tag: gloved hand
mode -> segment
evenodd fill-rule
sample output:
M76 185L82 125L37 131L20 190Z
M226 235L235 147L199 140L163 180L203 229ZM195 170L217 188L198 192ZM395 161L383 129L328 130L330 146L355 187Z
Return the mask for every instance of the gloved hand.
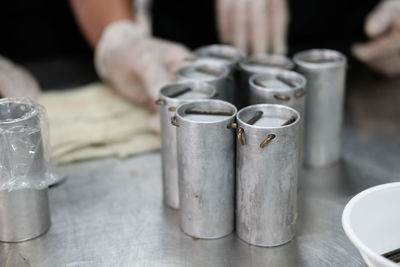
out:
M352 53L361 61L367 64L372 68L379 72L388 76L392 76L400 74L400 0L383 0L367 17L365 25L365 30L368 36L372 37L372 40L363 44L357 44L352 47Z
M27 70L20 66L16 65L7 59L0 56L0 97L22 97L26 96L34 99L38 95L40 91L39 86L36 80Z
M181 67L191 56L188 50L181 45L151 37L147 31L142 27L130 21L118 21L107 26L104 31L96 48L95 55L95 63L98 74L107 81L122 95L135 103L145 106L153 110L158 110L154 102L158 97L158 90L172 79L177 68Z
M217 0L217 18L219 35L221 41L235 46L243 53L251 52L252 54L265 53L285 54L287 51L287 32L289 16L287 0Z

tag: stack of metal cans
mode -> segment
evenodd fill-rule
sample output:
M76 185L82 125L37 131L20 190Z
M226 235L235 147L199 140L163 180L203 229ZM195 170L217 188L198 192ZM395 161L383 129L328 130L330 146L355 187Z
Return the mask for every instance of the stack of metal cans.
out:
M311 50L295 54L294 60L278 55L256 55L245 59L235 48L225 45L211 45L194 51L195 60L176 72L178 82L163 87L160 91L160 98L157 102L161 107L162 159L164 202L170 208L179 209L180 227L183 232L195 238L208 239L220 238L236 231L239 238L250 244L260 246L279 246L293 239L297 212L297 186L304 159L306 165L319 167L331 164L339 159L343 101L345 82L346 58L338 52L330 50Z

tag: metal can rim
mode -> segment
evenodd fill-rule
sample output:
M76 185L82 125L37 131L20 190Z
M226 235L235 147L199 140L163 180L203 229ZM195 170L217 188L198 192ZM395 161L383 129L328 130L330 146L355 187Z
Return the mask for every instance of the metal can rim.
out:
M288 92L292 93L300 89L302 89L306 90L306 78L301 74L297 72L289 70L282 70L278 71L274 71L261 73L257 73L250 76L249 81L250 86L251 86L256 89L261 91L276 92ZM286 74L294 76L299 79L300 83L296 83L295 86L290 88L291 89L281 88L273 88L263 87L255 83L254 80L264 76L270 75L268 74L277 75L281 74L285 75Z
M192 80L186 80L182 81L172 82L165 85L160 89L159 93L159 97L161 100L165 100L169 102L175 102L179 104L184 102L190 101L199 100L199 98L194 98L180 99L173 97L169 97L164 91L168 90L171 87L181 85L186 85L190 86L191 85L195 87L195 91L201 91L198 86L202 86L205 88L209 89L209 94L208 92L204 92L205 99L210 99L216 95L216 91L215 87L211 84L205 82ZM203 99L202 97L201 100Z
M251 105L244 108L243 108L237 112L236 118L238 123L242 124L249 128L251 128L263 130L273 130L284 129L297 126L300 123L301 117L300 113L296 110L290 107L284 105L278 104L257 104L255 105ZM249 109L257 108L255 107L274 107L286 109L290 111L295 114L296 118L297 119L293 122L287 125L277 127L273 127L259 126L249 124L241 119L240 117L241 113Z
M254 71L254 66L249 64L248 65L249 61L261 59L266 61L271 59L271 61L282 60L282 62L285 61L285 64L282 64L282 67L274 66L267 67L264 69L279 70L289 70L293 69L295 65L293 61L290 58L283 55L271 54L255 54L239 62L239 69L245 71L252 73L261 73L257 71Z
M340 52L335 50L327 49L316 48L302 51L297 53L293 56L293 60L296 65L302 68L317 69L321 69L341 67L345 67L347 64L347 59L345 55ZM314 56L329 57L337 59L335 61L319 62L311 62L304 59L308 56Z
M212 55L208 55L208 52L211 51L220 50L225 51L234 58L236 59L234 60L229 60L230 64L227 65L234 65L238 63L242 60L243 56L243 54L237 49L234 46L222 44L210 44L212 45L207 45L196 48L193 53L201 59L202 58L212 58Z
M222 80L227 79L230 73L230 70L228 66L216 63L208 62L210 63L198 62L193 62L180 68L176 71L175 76L183 81L192 81L209 82L218 81ZM181 73L186 69L195 67L198 66L211 66L216 68L220 68L222 70L222 74L219 76L213 76L215 77L210 76L210 78L200 79L193 78L189 77L187 77Z
M183 121L184 122L194 123L203 124L217 124L225 122L230 122L231 120L236 118L238 112L236 107L232 104L226 101L213 99L210 99L206 100L199 100L191 101L187 103L184 103L178 106L176 110L176 117ZM180 114L182 109L186 106L188 106L197 103L206 103L204 102L221 103L225 104L228 106L233 109L232 115L228 116L227 115L225 119L223 119L216 121L195 121L186 119L185 117Z

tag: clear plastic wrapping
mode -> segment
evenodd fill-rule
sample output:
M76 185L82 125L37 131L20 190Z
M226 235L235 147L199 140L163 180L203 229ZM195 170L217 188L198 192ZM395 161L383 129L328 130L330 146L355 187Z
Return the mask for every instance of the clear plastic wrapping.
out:
M53 170L50 157L49 134L48 122L46 112L44 108L27 98L15 98L9 99L5 98L0 100L0 190L6 190L10 191L29 188L42 189L57 181L58 177Z

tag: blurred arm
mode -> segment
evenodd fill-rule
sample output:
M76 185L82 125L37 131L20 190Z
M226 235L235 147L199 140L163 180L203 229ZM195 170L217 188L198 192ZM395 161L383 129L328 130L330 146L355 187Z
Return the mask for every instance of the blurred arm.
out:
M69 0L76 19L80 27L86 38L92 47L96 47L97 44L105 27L114 22L121 20L133 20L133 0Z
M152 111L157 111L159 107L153 102L157 99L160 88L173 79L175 70L183 64L188 63L186 59L191 57L190 52L182 45L164 40L153 38L144 17L144 11L133 5L141 3L130 0L69 0L78 22L87 39L94 49L94 61L96 70L100 78L109 84L122 96L136 104L142 105ZM137 8L133 16L133 7Z

